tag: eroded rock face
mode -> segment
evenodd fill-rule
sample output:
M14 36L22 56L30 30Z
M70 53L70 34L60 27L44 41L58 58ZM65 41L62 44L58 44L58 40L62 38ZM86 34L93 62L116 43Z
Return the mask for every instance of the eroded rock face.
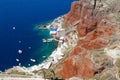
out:
M101 11L99 11L99 8L95 13L95 14L92 13L92 9L90 5L84 5L84 0L80 0L82 1L77 1L72 3L71 9L69 13L64 16L64 22L68 27L72 27L70 26L73 25L77 22L77 26L76 31L78 34L78 35L80 38L77 42L77 44L73 50L69 54L67 58L62 62L62 66L60 70L57 73L60 77L65 78L77 77L81 77L87 79L92 78L95 74L96 70L99 69L100 69L102 73L102 71L105 70L106 66L103 66L100 68L94 65L96 65L96 64L91 58L89 55L91 54L92 55L92 51L90 50L101 49L105 47L109 44L109 37L112 36L115 31L115 29L111 24L107 23L107 20L109 20L109 16L107 14L103 16L102 15ZM81 37L85 37L83 38L81 39ZM87 51L91 51L91 52L87 52Z
M76 21L80 19L80 14L77 14L81 12L80 11L82 7L80 7L80 3L77 1L75 2L73 2L71 8L70 12L64 16L64 23L67 25L71 25Z
M86 54L84 53L80 56L70 56L67 58L65 60L63 64L63 67L59 73L63 78L79 77L84 77L88 78L93 76L94 72L93 74L93 67L94 69L93 64L90 59L88 59Z

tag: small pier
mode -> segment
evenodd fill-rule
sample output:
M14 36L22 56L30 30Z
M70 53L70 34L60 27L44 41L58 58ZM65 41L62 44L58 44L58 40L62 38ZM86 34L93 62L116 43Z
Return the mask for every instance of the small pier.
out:
M50 24L45 24L41 25L38 25L38 28L41 29L49 29Z
M44 43L45 42L50 42L54 40L54 38L50 38L48 39L42 39Z

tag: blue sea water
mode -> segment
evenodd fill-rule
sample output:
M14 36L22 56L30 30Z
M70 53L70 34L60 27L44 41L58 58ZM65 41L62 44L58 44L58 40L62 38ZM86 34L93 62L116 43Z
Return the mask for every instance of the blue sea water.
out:
M48 21L53 19L68 12L70 8L71 2L75 0L0 0L0 70L4 70L12 67L13 66L17 66L20 62L22 66L24 66L28 67L28 64L35 65L36 65L46 59L41 56L46 56L46 58L50 55L53 50L57 47L57 42L43 43L42 40L44 38L48 38L50 37L49 32L48 30L43 30L39 31L34 30L35 25L40 23ZM37 61L38 62L34 63L30 61L30 58L36 59ZM22 54L18 54L18 51L19 49L23 51L23 53ZM18 62L15 60L17 59L21 60ZM15 30L12 28L15 27Z

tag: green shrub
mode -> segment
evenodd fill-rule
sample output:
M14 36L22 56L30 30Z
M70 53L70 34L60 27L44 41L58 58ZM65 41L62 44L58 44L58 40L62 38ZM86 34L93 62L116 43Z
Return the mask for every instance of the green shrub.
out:
M120 68L120 59L119 57L116 61L115 65L119 68Z
M68 26L63 22L61 26L64 28Z

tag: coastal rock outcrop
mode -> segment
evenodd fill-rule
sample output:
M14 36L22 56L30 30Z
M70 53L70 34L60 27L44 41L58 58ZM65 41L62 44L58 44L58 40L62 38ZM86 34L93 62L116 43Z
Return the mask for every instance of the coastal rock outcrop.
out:
M94 0L89 1L85 0L79 0L81 1L76 1L72 3L71 9L69 13L64 16L64 23L66 26L67 27L75 28L79 38L77 42L76 42L77 44L68 55L62 62L60 65L59 70L56 70L57 75L65 79L69 79L73 77L79 77L79 79L78 80L82 79L80 78L87 80L91 78L93 78L97 75L102 76L102 75L103 72L106 76L110 72L116 71L115 74L111 74L114 78L115 80L117 73L117 69L113 63L113 62L112 58L107 55L103 55L102 53L104 53L104 49L105 47L109 47L114 41L113 40L117 35L116 36L116 31L120 31L118 24L116 24L117 21L114 15L120 12L116 12L119 10L118 5L116 2L119 1L107 1L97 0L96 4L97 4L95 9L93 9L94 4ZM114 8L114 6L117 6L117 7ZM108 5L111 4L112 2L112 5ZM106 78L108 78L109 77L104 77ZM101 78L102 79L103 77L101 77ZM101 63L100 61L101 59ZM105 56L107 57L104 57Z

